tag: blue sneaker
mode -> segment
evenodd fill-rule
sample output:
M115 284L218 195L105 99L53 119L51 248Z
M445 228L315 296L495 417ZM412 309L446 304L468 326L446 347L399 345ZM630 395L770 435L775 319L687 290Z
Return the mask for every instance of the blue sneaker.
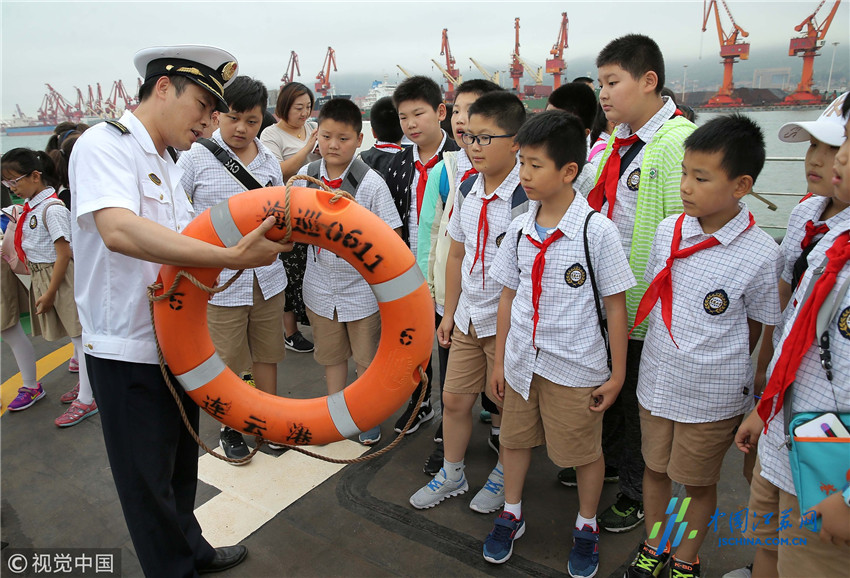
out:
M367 431L360 433L358 439L359 443L366 446L373 445L379 442L381 438L381 433L380 426L377 426Z
M574 540L574 545L570 553L567 567L569 575L575 578L591 578L597 574L599 563L599 554L598 550L599 532L598 528L594 531L590 526L585 524L581 530L576 528L573 532Z
M485 540L483 548L483 556L486 561L497 564L501 564L509 560L512 554L513 548L513 541L523 535L525 528L524 520L516 518L513 514L503 511L495 521L494 527Z

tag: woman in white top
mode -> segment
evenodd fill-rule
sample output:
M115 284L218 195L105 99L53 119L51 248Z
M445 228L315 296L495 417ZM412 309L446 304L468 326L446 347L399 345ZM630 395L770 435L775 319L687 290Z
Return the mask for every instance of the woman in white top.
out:
M284 181L288 180L302 166L320 158L316 145L317 135L316 131L317 127L316 123L308 121L314 104L314 96L306 86L297 82L291 82L281 88L276 105L275 113L279 121L262 132L260 139L280 160Z

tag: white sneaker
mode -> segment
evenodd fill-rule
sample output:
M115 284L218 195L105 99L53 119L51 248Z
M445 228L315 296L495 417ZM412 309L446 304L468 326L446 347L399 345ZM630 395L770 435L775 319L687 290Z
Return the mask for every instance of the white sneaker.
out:
M487 481L484 486L471 501L469 507L473 510L480 513L491 513L503 507L505 503L504 482L503 472L497 465L489 475Z
M441 468L432 481L415 493L409 500L412 506L418 509L425 509L430 508L438 504L447 498L465 493L468 489L468 485L465 477L462 473L461 479L457 481L448 480L444 468Z
M724 574L722 578L752 578L752 564L748 565L748 566L734 570L725 574Z

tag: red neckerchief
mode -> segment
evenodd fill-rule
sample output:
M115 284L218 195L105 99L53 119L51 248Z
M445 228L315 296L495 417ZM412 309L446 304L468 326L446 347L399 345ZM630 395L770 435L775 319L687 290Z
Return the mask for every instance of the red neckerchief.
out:
M381 143L379 144L375 144L374 147L378 149L385 149L402 150L402 147L400 145L393 143Z
M814 221L810 220L805 223L805 234L804 238L801 242L801 249L806 250L813 240L815 236L826 234L829 230L829 226L825 223L818 225L814 225Z
M419 175L416 191L417 205L417 220L421 211L424 193L428 178L427 170L434 167L439 160L439 155L435 155L424 165L419 161L415 161L415 167Z
M495 193L491 197L482 199L482 206L480 210L478 225L476 236L476 249L473 263L469 273L471 274L478 259L480 254L482 265L482 288L484 288L486 279L486 274L484 262L484 258L486 247L486 242L489 235L489 225L487 217L487 205L498 197ZM482 231L484 240L483 244L481 243Z
M679 249L682 237L682 227L685 215L683 212L678 218L675 225L670 254L663 269L658 273L648 287L638 306L635 318L635 323L630 333L645 320L654 307L656 302L660 299L662 318L674 344L678 348L676 341L673 337L671 328L672 320L672 265L676 259L683 259L701 250L719 245L720 241L716 237L712 236L703 241L685 249ZM745 231L755 224L754 217L750 214L748 224Z
M321 178L323 183L330 188L335 190L340 188L342 184L343 180L342 178L332 179L334 180L329 180L322 176Z
M636 133L626 138L615 138L611 153L607 160L596 185L588 195L587 199L590 206L597 211L601 211L603 205L606 199L609 205L607 213L608 219L612 218L613 211L616 200L618 182L620 177L620 173L621 157L619 151L621 147L634 144L639 138Z
M545 264L545 255L546 251L551 244L558 239L564 236L563 230L557 229L543 242L536 241L532 236L527 234L526 237L539 250L533 261L532 272L531 276L532 282L533 326L533 344L536 348L536 330L539 319L539 304L542 291L542 280Z
M26 217L33 209L27 201L23 207L21 215L19 216L15 230L14 245L18 259L22 263L26 263L26 255L22 247L22 235L24 227L23 224L26 223ZM42 200L42 202L51 198L58 198L58 195L55 193Z
M461 178L461 183L468 179L470 176L478 174L478 170L473 167L464 172L464 173Z

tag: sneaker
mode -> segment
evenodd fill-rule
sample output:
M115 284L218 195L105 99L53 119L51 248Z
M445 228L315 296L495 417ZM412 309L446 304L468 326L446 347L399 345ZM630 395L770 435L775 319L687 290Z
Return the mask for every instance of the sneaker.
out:
M60 398L61 403L65 404L69 404L76 400L79 394L80 382L79 384L79 380L76 385L69 391L62 395Z
M435 413L429 401L425 401L419 408L416 416L406 433L411 434L418 430L421 425L434 417ZM415 408L416 401L411 401L403 414L398 419L394 427L395 433L401 433Z
M494 450L498 456L500 451L500 447L499 434L494 434L490 433L488 437L488 443L489 447Z
M98 413L98 408L95 400L92 400L91 404L84 404L76 398L64 414L55 419L54 423L59 427L69 427L75 425L87 418Z
M490 532L484 542L483 551L483 556L486 561L497 564L505 563L511 556L513 549L513 541L519 538L524 534L525 526L523 519L518 519L512 514L508 512L503 512L496 518L493 530Z
M577 487L577 481L576 472L575 468L564 468L557 475L559 482L564 485L570 487ZM608 466L605 467L604 481L605 483L618 482L619 478L618 472L616 468Z
M47 394L43 389L41 384L39 381L36 388L32 388L22 387L18 389L18 394L13 401L9 403L8 408L11 411L20 411L28 408L41 399Z
M469 507L474 511L481 513L491 513L503 507L505 502L504 483L503 471L496 466L491 472L484 486L475 496L470 503Z
M752 572L753 564L751 563L745 567L736 569L725 574L724 574L722 578L752 578Z
M468 489L467 481L463 473L460 481L452 481L447 479L444 468L440 468L439 472L435 475L434 479L415 493L409 500L412 506L418 509L432 508L447 498L465 493Z
M653 549L643 541L635 558L627 569L624 578L658 578L662 573L667 564L670 557L669 552L655 553Z
M254 379L252 373L247 373L243 375L241 379L245 382L252 387L256 388L255 380Z
M482 423L489 424L492 422L492 417L490 412L486 410L482 410L479 415L479 419Z
M69 372L74 373L79 373L79 363L77 358L72 357L69 361L68 370Z
M642 501L636 501L621 493L618 493L616 503L605 510L599 517L599 524L604 530L615 533L626 532L636 527L642 523L644 519L644 511Z
M241 459L250 455L250 450L244 440L242 433L226 426L220 433L220 446L226 457L232 459ZM232 465L237 466L243 465L249 462L236 463L228 462Z
M441 442L428 458L423 469L424 473L434 476L439 472L443 465L444 461L444 448Z
M573 532L574 544L570 552L567 567L568 573L574 578L591 578L597 574L599 563L599 553L598 549L599 533L599 529L593 530L589 525L585 524L581 530L575 528Z
M367 431L360 433L358 439L359 443L363 445L368 446L373 445L379 442L381 438L381 431L379 425Z
M270 449L276 451L280 451L287 450L288 446L286 445L273 442L266 440L265 445Z
M433 439L435 443L442 443L443 441L443 425L442 420L441 420L434 435Z
M288 337L284 335L285 348L297 352L312 352L314 349L314 344L303 336L303 335L300 331L296 331L294 334Z
M680 561L674 557L671 559L670 570L670 578L700 578L700 566L699 562L691 564Z

